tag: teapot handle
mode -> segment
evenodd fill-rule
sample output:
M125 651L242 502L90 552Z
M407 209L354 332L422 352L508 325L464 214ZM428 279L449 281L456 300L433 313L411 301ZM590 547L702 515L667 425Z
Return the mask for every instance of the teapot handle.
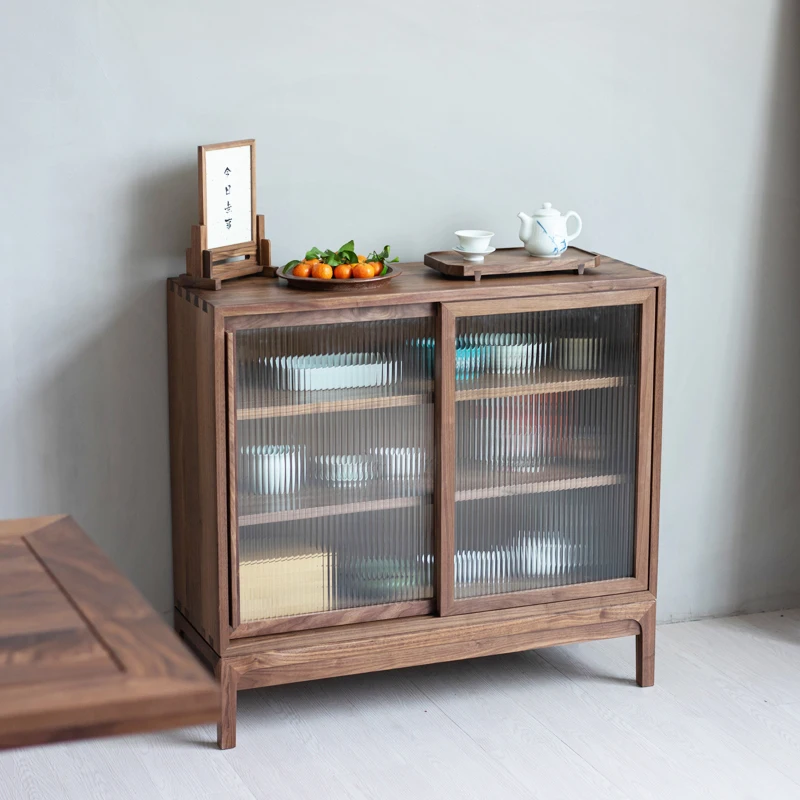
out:
M581 233L582 227L582 222L581 218L577 213L573 211L569 211L564 217L565 221L565 230L566 228L566 222L570 217L574 217L577 221L577 229L573 234L566 237L566 241L570 242L576 238Z

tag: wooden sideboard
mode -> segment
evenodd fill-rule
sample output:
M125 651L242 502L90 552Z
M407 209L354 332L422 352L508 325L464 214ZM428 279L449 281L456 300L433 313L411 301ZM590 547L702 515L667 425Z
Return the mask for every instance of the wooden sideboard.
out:
M598 267L582 275L550 274L488 278L478 283L450 280L418 264L403 264L403 276L373 292L327 294L292 290L274 278L246 278L215 292L188 290L169 280L168 292L175 627L216 671L224 692L219 747L234 747L237 690L627 635L637 636L636 678L641 686L653 685L665 300L664 277L603 256Z

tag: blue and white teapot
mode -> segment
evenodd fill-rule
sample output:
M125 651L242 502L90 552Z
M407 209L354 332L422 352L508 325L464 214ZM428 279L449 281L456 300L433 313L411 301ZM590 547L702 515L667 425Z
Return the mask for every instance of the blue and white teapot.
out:
M560 257L567 248L569 243L581 233L582 223L580 216L575 211L570 211L564 216L548 202L531 216L521 212L517 215L521 222L519 237L524 244L526 250L531 256L553 258ZM567 220L573 216L577 221L577 228L573 234L567 235Z

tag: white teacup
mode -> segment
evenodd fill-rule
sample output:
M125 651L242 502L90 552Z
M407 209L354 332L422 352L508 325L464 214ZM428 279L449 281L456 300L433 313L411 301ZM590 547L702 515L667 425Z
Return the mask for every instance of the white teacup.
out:
M482 230L461 230L454 232L459 241L459 245L464 252L475 253L484 253L489 248L491 239L495 233Z

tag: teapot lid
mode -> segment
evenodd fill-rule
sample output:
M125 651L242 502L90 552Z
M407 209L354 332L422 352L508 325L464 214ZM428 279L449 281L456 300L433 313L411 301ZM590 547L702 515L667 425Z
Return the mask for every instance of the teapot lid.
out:
M552 204L549 202L545 202L542 207L542 208L536 211L533 216L536 217L550 217L561 216L561 212L556 209L552 208Z

